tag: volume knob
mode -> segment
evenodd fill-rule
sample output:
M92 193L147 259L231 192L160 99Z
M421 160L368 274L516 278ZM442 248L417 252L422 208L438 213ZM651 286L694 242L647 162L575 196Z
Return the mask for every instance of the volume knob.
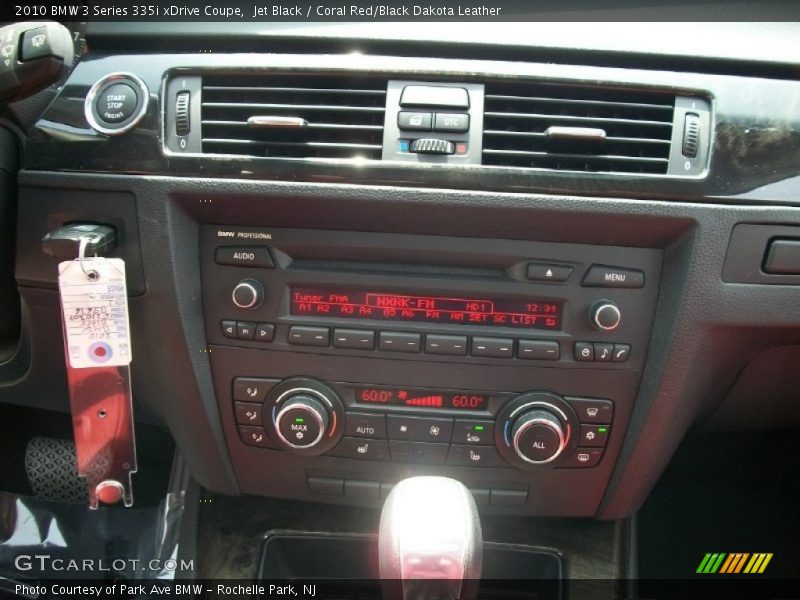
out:
M232 301L238 307L244 309L253 309L258 307L264 299L264 289L261 283L254 279L244 279L235 286L232 293Z
M590 312L590 318L593 326L597 329L603 331L612 331L618 328L621 322L621 312L617 305L613 302L608 300L601 300L594 305Z

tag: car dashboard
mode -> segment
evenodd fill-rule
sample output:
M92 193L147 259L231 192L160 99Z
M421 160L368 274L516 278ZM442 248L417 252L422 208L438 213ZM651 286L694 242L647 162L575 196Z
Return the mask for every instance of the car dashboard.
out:
M689 431L796 430L800 279L800 87L789 24L504 24L495 28L304 23L244 26L228 33L211 23L89 23L76 30L84 43L74 66L28 123L18 184L14 277L21 301L19 345L0 369L2 402L68 412L55 259L40 251L41 238L63 224L88 222L113 226L118 242L108 256L125 260L133 355L131 378L136 419L168 430L192 478L210 493L323 503L335 510L379 508L396 484L411 476L448 476L466 485L483 516L626 520L639 511ZM752 56L731 41L738 35L762 42Z

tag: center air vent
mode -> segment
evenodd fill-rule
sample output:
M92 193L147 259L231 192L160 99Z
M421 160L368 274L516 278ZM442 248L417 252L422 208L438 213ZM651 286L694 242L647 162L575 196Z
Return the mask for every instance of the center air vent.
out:
M386 90L386 79L307 74L288 76L281 75L257 76L235 75L205 76L202 83L202 152L214 154L232 154L273 158L305 158L381 160Z
M482 161L483 165L571 171L664 174L668 173L676 96L672 94L606 88L541 84L491 83L486 85Z

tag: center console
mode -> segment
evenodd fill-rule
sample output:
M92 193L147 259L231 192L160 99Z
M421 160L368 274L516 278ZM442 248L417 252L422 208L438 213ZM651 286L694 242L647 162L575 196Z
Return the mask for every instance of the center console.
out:
M378 504L397 481L414 474L447 475L467 484L482 510L521 513L590 515L596 512L621 445L644 364L654 314L662 258L660 250L508 240L316 230L205 226L201 230L202 294L211 365L226 439L242 492L350 504Z

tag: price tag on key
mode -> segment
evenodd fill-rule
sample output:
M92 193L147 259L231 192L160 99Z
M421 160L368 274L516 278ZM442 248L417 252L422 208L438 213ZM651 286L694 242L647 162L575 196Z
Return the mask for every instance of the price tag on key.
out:
M76 261L67 261L59 263L59 282L68 361L72 368L82 368L104 366L123 366L131 363L131 351L124 260L113 258L94 257Z
M112 504L122 501L127 507L133 504L131 475L137 471L129 365L132 359L124 260L117 258L85 257L86 250L91 240L86 236L79 238L78 259L61 262L58 266L67 373L75 439L77 471L79 476L86 479L89 505L94 510L101 504Z

